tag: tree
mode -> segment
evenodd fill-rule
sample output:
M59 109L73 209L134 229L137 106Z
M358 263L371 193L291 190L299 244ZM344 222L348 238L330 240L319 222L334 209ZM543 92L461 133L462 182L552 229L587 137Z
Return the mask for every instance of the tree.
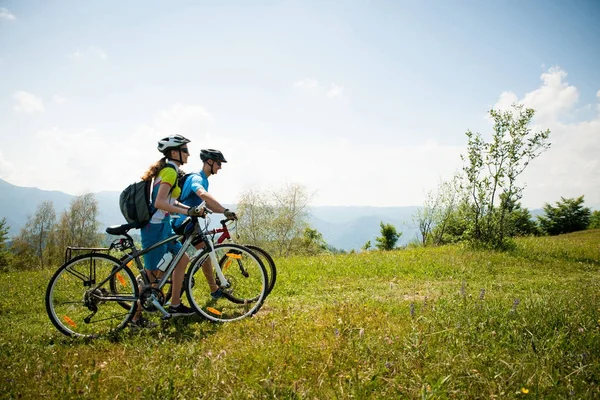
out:
M102 242L103 237L99 232L99 223L97 219L99 211L98 207L98 203L93 194L89 193L76 197L72 200L69 209L63 212L52 234L50 242L51 246L49 250L50 258L53 262L62 263L65 250L67 246L86 247L98 247Z
M308 225L307 221L308 217L308 206L310 197L303 186L296 184L288 186L282 190L277 192L273 192L273 196L275 201L275 217L272 223L279 256L283 255L287 256L291 253L293 239L297 237L302 236L305 229Z
M25 225L15 239L13 246L15 254L15 266L20 269L29 269L34 267L43 268L47 265L50 254L52 234L55 228L56 215L52 201L44 201L38 207L34 215L29 217ZM32 261L35 265L31 266Z
M583 206L584 200L584 196L567 199L561 196L561 201L556 202L556 208L547 203L543 207L545 214L544 216L538 216L539 223L543 231L550 235L555 235L568 233L587 229L590 223L591 212L589 208Z
M590 217L590 222L588 228L589 229L600 229L600 210L595 210L597 211L593 211Z
M419 209L415 215L414 220L418 227L421 235L421 241L423 245L431 244L440 245L443 243L443 238L447 225L452 214L455 210L460 196L459 177L455 175L451 181L443 182L439 184L436 192L429 192L422 208Z
M9 266L11 259L11 254L7 247L7 242L9 229L6 218L2 218L0 221L0 271L4 270Z
M468 139L467 154L461 157L465 163L463 170L465 179L464 188L469 195L470 211L467 216L469 223L469 239L475 243L498 248L504 247L504 238L509 234L509 225L508 221L511 208L522 196L524 186L517 186L517 179L529 164L533 160L550 147L548 140L550 134L549 130L532 133L529 125L535 113L533 109L524 109L522 105L515 104L512 111L501 112L492 109L489 113L494 121L494 131L491 142L485 142L480 134L467 131L466 135Z
M303 254L310 255L315 255L324 252L328 250L328 246L324 240L322 235L318 230L306 227L303 234L300 245L300 249Z
M265 193L250 189L241 194L241 198L237 205L238 225L240 235L246 243L264 247L273 240L272 231L270 227L270 223L274 217L274 208L272 204L269 204L268 197Z
M360 250L367 251L372 247L371 241L369 239L363 246Z
M509 215L509 232L510 236L527 236L536 235L540 234L538 226L527 208L522 208L520 203L517 203L512 210Z
M263 247L268 251L280 256L287 256L295 252L303 252L303 240L308 223L308 206L310 197L303 186L295 184L268 193L250 190L243 193L237 207L237 213L239 217L238 223L241 239L245 242Z
M451 210L445 218L444 223L434 227L431 235L434 240L436 245L442 245L452 243L456 243L469 240L470 232L469 215L471 215L473 206L469 203L467 199L463 199Z
M397 232L395 227L390 224L385 224L382 222L380 223L381 233L381 237L376 238L376 247L380 250L391 250L395 247L398 240L402 234L402 232Z

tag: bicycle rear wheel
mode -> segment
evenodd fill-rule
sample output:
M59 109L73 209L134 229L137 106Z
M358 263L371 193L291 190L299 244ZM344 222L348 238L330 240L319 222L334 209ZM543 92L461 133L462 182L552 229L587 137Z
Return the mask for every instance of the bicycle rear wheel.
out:
M243 246L249 249L256 255L260 258L263 263L269 279L269 283L267 289L266 295L270 294L275 284L276 280L276 266L274 261L270 255L266 251L259 247L254 245L245 244Z
M65 335L79 337L97 337L123 328L133 316L136 310L139 293L135 277L129 268L125 267L119 270L120 263L118 259L108 255L95 253L89 253L74 258L59 268L49 282L45 295L47 313L54 326ZM110 283L112 276L116 277L116 282L111 289Z
M217 244L214 249L222 271L229 283L228 287L223 288L224 296L217 299L212 299L202 268L203 263L209 259L209 253L205 252L193 261L186 278L185 285L187 296L194 310L208 319L217 322L235 321L252 315L258 311L262 305L269 282L265 268L261 260L248 249L242 246L233 244ZM217 285L221 283L217 280Z

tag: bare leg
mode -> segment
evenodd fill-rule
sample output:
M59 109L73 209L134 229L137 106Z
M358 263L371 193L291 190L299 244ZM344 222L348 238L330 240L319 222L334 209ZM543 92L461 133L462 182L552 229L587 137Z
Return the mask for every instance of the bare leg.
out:
M207 282L209 286L211 293L216 291L219 288L216 282L211 262L208 256L202 266L202 270L205 276ZM200 243L194 247L199 250L205 247L204 243Z
M212 292L217 291L218 287L216 283L215 277L210 258L207 258L203 264L202 266L202 270L204 274L211 291Z
M184 254L178 263L172 275L172 293L171 304L178 305L181 301L181 290L183 285L183 281L185 276L185 271L187 266L189 262L189 256L186 254Z
M157 283L161 278L163 274L163 272L159 270L149 271L151 270L144 270L143 273L145 273L153 287L157 287ZM138 320L141 316L142 312L142 309L140 301L138 301L138 307L132 319L134 322ZM138 285L138 287L141 293L141 291L142 287Z

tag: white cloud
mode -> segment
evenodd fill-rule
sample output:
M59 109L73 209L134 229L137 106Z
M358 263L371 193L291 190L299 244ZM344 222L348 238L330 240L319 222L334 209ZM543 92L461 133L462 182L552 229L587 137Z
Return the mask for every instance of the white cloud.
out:
M8 9L4 8L0 8L0 18L11 20L16 20L16 19L15 15L11 13Z
M344 87L332 82L328 86L320 83L319 81L313 78L307 78L294 82L293 87L299 90L328 97L329 98L335 98L344 99Z
M311 90L315 90L319 88L319 83L317 80L310 78L306 78L299 81L295 82L293 86L297 88Z
M499 100L497 102L493 107L493 109L497 110L508 111L506 110L511 110L511 106L515 103L519 101L517 95L512 92L503 92L500 96Z
M577 88L569 85L566 81L567 73L559 67L553 67L541 75L542 86L532 92L526 93L524 97L519 100L516 94L509 92L502 93L498 101L494 106L493 109L507 110L511 104L516 102L523 103L526 107L533 108L536 112L536 119L547 121L556 120L565 115L568 111L572 111L578 100L579 96Z
M10 160L0 154L0 176L12 183L24 186L32 186L48 190L58 190L75 195L81 194L88 191L95 192L110 190L118 191L139 178L151 164L162 156L156 149L157 141L166 136L178 133L188 137L192 142L190 147L196 154L190 158L195 169L199 169L199 151L206 141L213 119L205 109L199 106L177 104L159 113L152 123L135 128L130 132L101 132L92 128L77 132L69 132L57 127L37 131L34 138L35 146L31 146L27 164L19 168L13 168Z
M17 112L31 113L38 112L44 112L45 108L43 104L43 100L39 97L33 94L23 91L19 91L14 94L13 98L17 101L17 104L12 108Z
M70 58L76 61L82 61L87 59L90 60L97 60L108 61L108 54L102 48L92 45L94 46L90 46L83 50L78 49L74 52L69 55Z
M108 58L107 54L104 50L99 47L95 46L90 46L89 50L92 55L96 57L106 61Z
M0 177L5 177L10 176L14 173L15 169L14 165L11 161L7 160L5 156L1 150L0 151Z
M506 109L507 105L516 102L535 109L536 114L531 127L534 132L547 129L551 130L550 139L551 145L550 149L532 162L520 178L528 186L524 193L523 203L526 207L539 208L546 202L553 203L562 197L569 198L585 195L586 204L594 206L600 205L600 91L596 94L599 100L597 107L598 114L587 120L574 122L564 122L565 116L576 115L576 106L579 96L578 89L564 81L568 74L558 67L553 67L541 75L542 86L526 94L520 99L513 93L503 92L494 108ZM583 105L583 109L589 108Z
M70 54L69 57L75 60L78 60L82 58L83 56L83 54L78 48L75 52Z
M59 95L55 94L53 97L54 102L60 105L64 104L67 100L67 99Z
M412 146L384 146L366 141L361 143L355 141L324 136L317 145L311 141L294 143L282 146L249 138L245 143L236 142L227 147L227 157L231 159L218 178L211 180L211 190L230 201L238 200L237 196L245 189L254 188L265 190L282 187L285 183L298 183L304 185L310 193L315 193L312 205L328 205L351 206L355 205L376 206L420 205L426 192L436 187L440 179L449 179L460 164L461 147L443 146L434 141ZM251 145L253 149L260 149L258 158L256 152L246 151Z
M343 97L343 94L344 88L335 84L331 84L330 88L328 89L326 93L327 97L333 98L338 97Z

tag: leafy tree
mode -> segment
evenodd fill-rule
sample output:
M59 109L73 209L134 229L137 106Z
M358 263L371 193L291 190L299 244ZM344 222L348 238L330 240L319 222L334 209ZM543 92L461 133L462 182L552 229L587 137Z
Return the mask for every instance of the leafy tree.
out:
M372 247L371 241L369 239L363 246L360 250L367 251Z
M6 218L2 218L0 221L0 271L7 269L10 263L11 259L11 254L7 247L7 241L8 237L9 229Z
M391 250L395 247L398 240L402 234L402 232L397 232L396 228L390 224L385 224L382 222L380 223L381 233L381 237L376 238L376 247L380 250Z
M509 232L510 236L525 236L538 235L540 232L538 226L527 208L522 208L518 202L510 213L509 218L509 224L510 228Z
M590 222L588 228L589 229L600 229L600 210L595 210L597 211L593 211L590 217Z
M430 244L439 245L443 244L443 238L448 223L457 206L460 195L459 182L457 175L451 181L440 183L436 192L429 192L422 208L419 209L415 215L414 220L419 229L421 236L421 244L426 245Z
M555 235L568 233L587 229L590 224L591 212L589 208L583 206L584 200L584 196L566 199L562 196L560 201L556 202L556 208L547 203L544 206L545 216L538 216L539 223L543 231L550 235Z
M490 142L486 142L479 133L466 132L468 142L466 155L461 156L465 163L463 170L465 179L464 188L469 196L470 211L467 215L469 224L469 239L475 243L498 248L504 247L504 238L510 234L509 216L513 205L521 198L524 186L517 186L517 179L531 161L551 146L548 140L550 134L549 130L532 133L529 125L535 113L533 109L524 109L522 105L515 104L512 111L501 112L492 109L489 113L494 121L494 132Z
M322 235L318 230L306 227L303 234L300 245L300 251L304 254L311 255L315 255L323 252L328 250L328 246L324 240Z
M444 223L436 226L435 226L430 237L435 238L435 244L440 245L459 242L469 240L470 234L469 216L472 212L472 205L465 199L464 199L456 205L445 217Z
M338 248L332 245L326 244L326 248L329 253L334 254L347 254L348 252L346 250Z

